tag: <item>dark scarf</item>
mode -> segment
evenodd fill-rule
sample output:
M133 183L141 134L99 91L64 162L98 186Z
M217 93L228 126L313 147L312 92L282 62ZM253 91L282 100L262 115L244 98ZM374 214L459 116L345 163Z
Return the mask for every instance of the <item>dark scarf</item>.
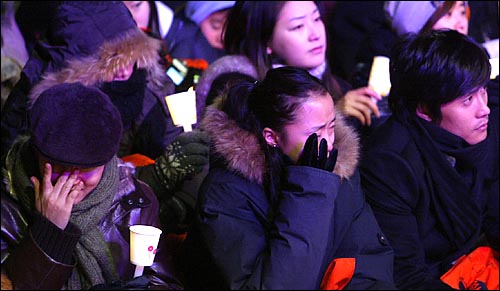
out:
M451 244L457 249L464 247L470 248L479 235L481 220L481 201L484 197L484 185L485 179L491 178L491 173L494 166L492 162L491 141L489 137L484 141L475 145L469 145L466 141L434 124L407 113L396 116L404 124L408 124L407 128L416 144L424 161L425 167L430 174L431 196L431 209L435 212L438 222Z
M118 109L120 112L122 119L124 130L127 130L135 126L135 121L139 116L143 107L144 95L147 84L146 78L147 74L144 69L136 69L134 66L134 72L128 80L124 81L115 81L101 84L101 90L107 94L111 99L113 103Z
M81 202L73 206L70 222L76 225L82 232L82 236L77 244L75 253L77 262L76 267L64 287L71 290L86 289L98 284L110 283L118 278L109 248L99 227L99 223L109 211L119 184L118 161L116 156L105 165L102 178L96 188ZM28 137L23 137L14 144L13 149L9 153L7 165L12 179L11 186L12 194L21 204L23 208L29 211L36 211L34 207L34 190L28 177L38 174L36 157L29 145Z

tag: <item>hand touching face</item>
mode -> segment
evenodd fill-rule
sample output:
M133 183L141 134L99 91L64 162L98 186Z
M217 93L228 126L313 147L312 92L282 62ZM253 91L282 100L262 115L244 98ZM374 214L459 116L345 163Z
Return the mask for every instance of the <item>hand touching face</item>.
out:
M332 151L335 138L335 132L334 132L336 116L332 98L329 94L322 96L312 97L302 104L302 105L296 113L296 122L295 122L284 127L284 133L278 137L277 143L284 153L287 154L296 163L307 139L312 133L316 133L319 141L324 138L327 143L327 152Z
M73 206L83 200L90 192L96 188L102 177L104 165L94 168L82 169L49 164L45 159L40 157L39 160L40 173L42 173L42 181L35 177L30 177L35 189L35 201L36 209L45 217L60 228L64 229L68 224Z

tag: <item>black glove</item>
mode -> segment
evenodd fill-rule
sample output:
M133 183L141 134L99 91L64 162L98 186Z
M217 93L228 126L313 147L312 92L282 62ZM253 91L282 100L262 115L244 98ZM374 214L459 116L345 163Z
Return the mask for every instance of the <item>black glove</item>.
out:
M303 149L302 153L299 158L298 163L299 165L312 167L332 172L335 166L338 154L338 150L334 148L330 153L328 157L328 149L327 141L323 138L321 139L318 153L318 138L316 133L312 133L307 139Z
M191 221L193 216L193 208L188 206L183 200L177 196L183 193L178 191L171 197L167 199L160 204L159 215L162 225L162 229L169 233L178 233L178 234L186 232Z

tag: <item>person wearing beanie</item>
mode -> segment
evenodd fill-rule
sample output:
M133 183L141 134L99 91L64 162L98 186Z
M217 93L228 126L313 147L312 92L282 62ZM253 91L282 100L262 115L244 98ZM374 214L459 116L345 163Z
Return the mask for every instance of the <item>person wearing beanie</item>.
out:
M151 183L159 183L152 186L161 202L162 213L185 213L188 206L181 200L173 202L173 197L184 180L198 173L208 161L208 144L204 135L199 131L184 133L182 128L174 125L164 97L175 92L174 83L165 73L160 61L161 40L150 37L139 29L127 7L120 1L63 1L57 6L47 34L48 38L45 42L40 42L21 73L21 78L7 99L1 118L1 143L2 163L15 138L28 132L27 107L38 99L39 95L47 89L58 84L80 82L87 86L95 86L107 94L120 113L123 126L117 156L122 158L135 154L144 156L159 163L142 167L136 171ZM162 225L176 225L176 222L168 221L173 217L166 218L162 218ZM191 193L190 197L196 197L196 193Z
M172 263L164 253L169 251L161 238L153 265L144 269L144 276L134 279L135 266L130 261L130 250L128 225L143 224L161 227L158 212L158 200L150 187L133 175L134 168L117 157L123 127L120 113L107 95L97 88L77 82L57 84L41 93L29 109L29 134L17 137L7 156L3 171L6 175L2 185L2 234L1 238L2 268L14 289L38 290L43 289L61 290L110 289L125 289L134 284L143 289L153 285L163 289L181 289L182 285L174 273Z

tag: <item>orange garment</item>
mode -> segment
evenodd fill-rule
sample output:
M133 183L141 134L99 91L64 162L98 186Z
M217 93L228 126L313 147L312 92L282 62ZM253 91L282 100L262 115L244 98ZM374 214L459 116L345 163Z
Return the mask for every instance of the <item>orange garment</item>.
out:
M125 156L121 158L124 162L129 162L133 164L135 166L144 166L152 164L156 163L155 162L154 160L144 155L140 154L130 154L132 155Z
M320 288L322 290L341 290L349 283L353 276L355 267L355 258L337 258L332 261L326 271L321 283Z
M463 290L484 290L485 286L489 290L499 290L499 271L498 252L489 247L483 246L477 248L472 252L470 254L461 256L456 262L454 266L440 278L444 282L453 288Z

